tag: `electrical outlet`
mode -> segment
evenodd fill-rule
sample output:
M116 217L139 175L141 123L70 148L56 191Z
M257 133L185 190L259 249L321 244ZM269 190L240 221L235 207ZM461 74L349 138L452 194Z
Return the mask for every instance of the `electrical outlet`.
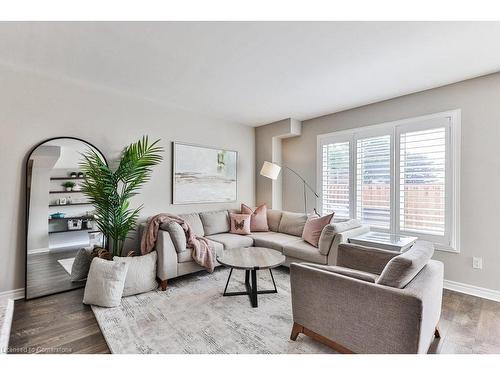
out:
M473 268L478 269L482 269L483 267L483 258L481 257L473 257Z

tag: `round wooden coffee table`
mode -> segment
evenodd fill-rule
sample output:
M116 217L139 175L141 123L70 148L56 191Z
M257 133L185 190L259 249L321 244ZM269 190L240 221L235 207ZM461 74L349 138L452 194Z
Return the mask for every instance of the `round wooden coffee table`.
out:
M260 247L246 247L226 251L221 255L217 256L217 261L221 264L231 268L229 275L223 294L225 296L249 295L252 307L258 307L257 295L262 294L277 293L277 289L271 269L277 267L285 262L285 256L278 251L272 249ZM241 269L245 270L245 281L246 291L231 292L227 292L227 288L233 271L233 269ZM273 290L257 290L257 279L256 270L269 269L274 288ZM250 274L251 276L251 284L250 281Z

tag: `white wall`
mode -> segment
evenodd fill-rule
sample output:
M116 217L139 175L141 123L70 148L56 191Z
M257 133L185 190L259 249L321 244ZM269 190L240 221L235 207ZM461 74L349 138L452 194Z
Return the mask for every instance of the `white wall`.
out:
M303 175L312 184L316 184L316 157L317 135L339 130L348 129L455 109L462 109L461 170L461 226L460 253L456 254L438 251L434 257L445 262L445 279L500 291L500 243L498 239L500 228L500 73L490 75L345 111L308 120L302 122L302 136L282 140L283 162ZM284 174L283 189L283 207L287 210L298 211L302 209L302 188L293 175ZM484 257L483 270L472 269L472 256ZM308 207L315 205L314 197L310 193ZM257 193L264 180L257 178ZM271 129L263 129L268 134ZM261 133L258 127L255 134ZM257 202L262 198L257 195Z
M133 205L144 203L142 218L160 212L185 212L237 207L239 203L171 206L171 141L181 141L238 150L238 201L254 205L255 169L255 145L253 128L210 118L157 104L134 96L70 81L44 76L34 72L16 70L0 65L0 170L3 178L0 187L0 292L24 287L25 216L24 175L26 156L34 145L48 138L59 136L72 136L81 138L98 147L110 161L118 157L123 147L146 134L152 139L161 138L165 150L163 163L155 169L151 180L134 200ZM134 243L127 246L135 247Z

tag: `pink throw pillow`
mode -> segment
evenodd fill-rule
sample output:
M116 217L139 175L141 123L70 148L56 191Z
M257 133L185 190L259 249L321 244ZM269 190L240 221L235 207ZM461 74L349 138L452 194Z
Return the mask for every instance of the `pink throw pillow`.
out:
M326 225L330 224L331 220L333 219L334 213L318 218L309 218L305 224L303 232L302 237L305 241L316 247L318 247L319 240L321 233L323 229Z
M249 214L244 214L230 213L230 233L246 235L251 233L250 226L251 215Z
M269 231L267 219L267 208L266 203L256 208L255 211L245 204L241 204L241 214L251 214L250 224L250 228L251 232L265 232Z

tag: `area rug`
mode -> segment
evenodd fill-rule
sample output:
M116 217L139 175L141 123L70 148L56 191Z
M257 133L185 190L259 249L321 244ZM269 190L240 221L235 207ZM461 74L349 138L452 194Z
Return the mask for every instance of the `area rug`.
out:
M0 300L0 354L4 354L7 353L9 340L12 321L14 308L14 302L12 299Z
M113 308L92 307L99 325L112 353L174 353L181 354L196 353L201 354L212 353L217 354L232 353L265 354L304 353L333 353L331 349L301 334L296 342L289 340L292 324L289 273L284 267L273 270L278 290L278 294L263 294L258 296L258 308L251 308L249 296L221 296L230 270L221 267L211 274L203 272L175 279L170 282L167 291L155 291L122 299L121 306ZM244 271L234 270L228 291L244 290ZM262 270L258 272L258 289L272 289L272 284L268 270Z
M74 257L72 258L61 259L57 260L59 264L63 267L68 274L71 275L72 267L75 259Z

